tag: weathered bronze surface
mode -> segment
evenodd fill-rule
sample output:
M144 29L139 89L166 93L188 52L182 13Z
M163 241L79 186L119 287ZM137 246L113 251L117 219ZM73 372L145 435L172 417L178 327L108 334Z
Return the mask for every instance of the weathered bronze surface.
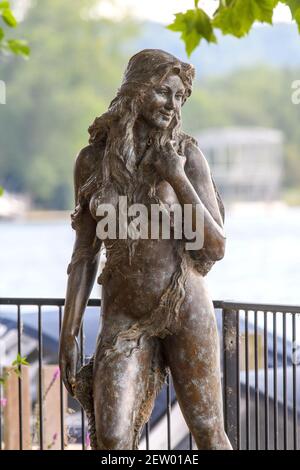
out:
M231 449L230 444L224 430L219 360L219 342L213 306L204 278L215 262L224 256L225 238L223 226L224 209L206 161L195 140L181 130L181 108L191 93L194 67L161 50L143 50L131 58L126 69L121 87L106 113L96 119L89 129L90 137L89 145L81 150L77 158L74 171L76 204L71 223L77 234L71 262L68 269L69 276L63 324L60 341L60 367L65 386L81 403L88 415L92 449L137 449L142 427L150 417L156 395L164 382L167 370L171 372L178 401L186 421L199 449ZM107 262L99 280L102 285L102 325L93 359L89 364L79 369L79 355L77 340L84 312L96 276L102 240L96 236L97 208L104 203L118 207L118 196L127 196L129 203L141 203L147 207L158 203L167 210L175 203L192 205L193 224L198 206L204 213L204 244L201 250L186 251L185 240L171 239L107 239L103 242L106 250Z

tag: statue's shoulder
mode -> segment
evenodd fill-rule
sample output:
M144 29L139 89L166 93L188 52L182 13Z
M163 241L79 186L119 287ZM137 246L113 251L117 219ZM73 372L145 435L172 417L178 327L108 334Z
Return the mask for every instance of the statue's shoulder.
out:
M193 137L187 134L182 134L182 140L183 154L187 160L187 164L191 169L191 170L196 172L196 174L199 173L199 175L208 174L210 173L209 165L204 155L201 150L197 140Z
M74 173L75 179L78 184L83 184L94 174L96 170L101 164L103 158L105 147L99 146L94 145L96 144L90 144L85 147L81 149L78 153L76 157L74 169Z
M197 140L193 137L192 137L184 133L184 155L187 159L186 166L186 170L191 179L195 182L197 182L202 185L206 179L211 181L216 197L219 208L223 222L225 219L225 210L223 202L217 187L208 162L205 156L202 152L199 145Z
M81 204L87 203L92 195L102 182L102 162L106 145L89 144L89 145L81 149L77 155L74 167L74 184L77 197Z

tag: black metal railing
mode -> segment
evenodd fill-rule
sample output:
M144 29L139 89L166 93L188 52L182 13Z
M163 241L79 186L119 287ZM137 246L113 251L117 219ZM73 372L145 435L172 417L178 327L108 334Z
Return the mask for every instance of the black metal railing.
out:
M300 402L298 394L299 382L298 370L300 343L298 337L300 306L295 306L215 301L214 306L220 335L225 429L234 449L299 449L299 431L298 418ZM44 394L42 373L46 363L58 363L57 352L58 340L62 322L64 299L0 298L0 324L6 324L7 328L15 328L17 333L16 352L22 357L24 337L29 334L36 339L36 351L32 352L37 368L37 375L31 379L37 381L37 394L34 400L38 406L38 417L34 426L38 428L37 442L31 441L34 448L45 449L44 432L43 399ZM168 377L164 392L165 396L164 413L166 420L167 449L174 448L172 432L172 409L174 405L174 394L171 377ZM66 408L64 388L60 377L59 397L60 409L60 448L64 449L69 443L66 433ZM23 421L22 378L18 377L18 395L19 449L23 449ZM80 424L74 445L87 449L87 432L84 413L78 409ZM56 337L49 341L49 332L44 332L45 307L50 319L56 318ZM156 444L151 442L151 430L157 423L151 420L145 427L144 438L146 449L155 449ZM80 334L80 347L82 364L86 357L85 344L85 323ZM3 449L3 438L4 434L3 405L0 409L0 449ZM87 309L94 315L93 309L100 307L101 301L93 299L89 301ZM26 321L29 307L35 312L36 326ZM185 443L180 444L191 450L194 446L192 436L186 433ZM5 397L1 386L0 399ZM6 341L2 334L1 341Z

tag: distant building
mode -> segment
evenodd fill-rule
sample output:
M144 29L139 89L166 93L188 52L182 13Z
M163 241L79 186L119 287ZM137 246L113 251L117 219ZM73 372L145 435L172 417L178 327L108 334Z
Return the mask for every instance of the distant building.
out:
M200 147L208 161L214 178L222 196L226 199L232 201L268 201L280 199L283 176L283 132L273 129L232 127L234 128L211 128L200 133L197 137Z
M23 216L30 207L30 198L23 194L9 193L5 190L4 193L0 198L0 219L14 219Z

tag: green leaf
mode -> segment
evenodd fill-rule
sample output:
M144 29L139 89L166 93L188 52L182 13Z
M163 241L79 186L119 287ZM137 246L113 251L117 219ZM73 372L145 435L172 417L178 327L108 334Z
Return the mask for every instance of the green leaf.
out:
M15 360L12 362L12 366L15 366L20 364L21 359L21 355L18 353Z
M216 42L216 38L212 27L211 20L207 14L200 8L197 8L193 10L188 10L184 13L179 13L175 14L175 19L173 23L166 27L172 31L181 32L181 38L185 43L186 51L189 57L194 49L199 45L200 41L204 38L208 43L212 42Z
M300 0L282 0L282 2L286 4L290 8L293 19L297 22L299 31L300 34Z
M22 365L29 366L30 365L26 358L27 357L23 357L22 359L21 357L21 363Z
M2 13L2 18L7 25L11 27L16 27L17 25L17 21L12 12L9 8L2 10L1 15Z
M25 57L28 57L30 53L30 49L26 41L12 39L7 41L7 44L9 48L13 53L17 55L21 55Z
M245 36L249 32L255 21L263 22L272 24L273 11L279 0L228 0L220 5L214 16L213 22L213 26L219 28L223 34L231 34L237 37Z
M292 14L294 14L300 7L300 0L281 0L281 1L290 7Z
M2 28L0 28L0 42L2 40L4 36L4 32Z
M185 44L185 47L187 55L190 56L192 52L194 51L199 44L201 40L200 36L195 29L194 29L189 32L183 32L181 36L181 37Z
M4 190L2 186L0 186L0 197L4 194Z
M11 9L10 8L10 6L8 1L1 1L0 4L0 12L1 14L3 10Z
M15 360L12 362L12 366L21 365L21 364L24 365L29 365L29 362L28 364L26 356L23 357L18 353Z

